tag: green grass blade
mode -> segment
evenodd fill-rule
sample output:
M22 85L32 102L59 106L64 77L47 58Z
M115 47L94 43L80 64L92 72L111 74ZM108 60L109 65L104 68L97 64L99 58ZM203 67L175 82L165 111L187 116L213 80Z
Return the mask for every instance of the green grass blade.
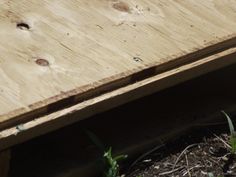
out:
M128 156L126 155L120 155L115 157L114 156L114 160L118 161L126 159Z
M235 154L236 152L236 133L234 129L234 126L231 119L228 115L228 114L223 111L222 112L225 116L227 118L230 130L231 135L230 136L230 140L231 150L232 154Z
M227 119L230 131L231 135L235 134L235 132L233 124L230 118L226 112L225 111L221 111L225 116Z

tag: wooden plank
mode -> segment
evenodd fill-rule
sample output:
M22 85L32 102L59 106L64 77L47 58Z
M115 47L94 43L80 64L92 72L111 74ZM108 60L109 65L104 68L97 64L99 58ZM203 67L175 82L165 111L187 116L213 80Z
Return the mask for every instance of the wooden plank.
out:
M0 176L3 177L8 177L8 173L10 168L10 164L11 152L10 150L4 150L6 151L1 151L0 154Z
M0 132L0 150L7 148L16 144L21 143L34 137L42 135L88 117L110 109L120 105L148 95L174 85L185 81L232 64L236 62L236 48L232 48L209 57L205 57L194 62L171 70L146 79L127 86L122 87L113 91L88 100L77 104L68 108L63 109L48 115L42 116L35 119L26 123L4 130Z
M236 44L236 0L201 0L197 1L191 0L170 0L166 1L158 0L133 0L129 1L109 0L94 1L76 0L71 1L63 0L47 0L41 1L33 0L11 1L3 0L0 4L0 51L1 55L0 60L0 128L2 129L33 118L45 113L56 112L63 107L69 106L90 98L94 98L105 92L124 86L168 70L174 67L195 61L206 55L228 48Z

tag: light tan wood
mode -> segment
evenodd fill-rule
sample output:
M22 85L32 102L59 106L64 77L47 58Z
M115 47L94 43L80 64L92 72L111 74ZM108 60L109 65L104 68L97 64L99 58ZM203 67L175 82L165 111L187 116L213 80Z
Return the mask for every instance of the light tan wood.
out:
M62 110L60 110L48 115L39 117L38 118L23 124L4 130L0 132L0 150L7 148L16 144L21 143L37 136L45 134L49 132L83 119L96 114L110 109L120 105L164 89L185 81L232 64L236 62L236 48L233 48L216 54L211 56L202 58L197 61L176 68L171 70L143 80L120 88L113 91L96 97ZM235 110L236 106L231 109Z
M202 56L227 48L236 44L236 1L232 0L134 0L127 1L111 0L45 0L41 1L35 0L2 0L0 4L0 72L1 76L0 83L0 129L34 118L42 113L54 112L64 107L95 97L104 92L111 91L121 86L128 85L172 68L198 59Z
M3 177L8 177L8 173L10 168L10 164L11 152L10 150L4 150L6 151L1 151L0 154L0 176Z

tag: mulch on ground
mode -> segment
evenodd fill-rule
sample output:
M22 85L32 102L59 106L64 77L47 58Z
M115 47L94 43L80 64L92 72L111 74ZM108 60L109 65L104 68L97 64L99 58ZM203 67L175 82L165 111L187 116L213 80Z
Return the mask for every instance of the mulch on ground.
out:
M230 145L228 144L229 140L229 136L226 134L222 134L218 135L212 134L212 137L204 137L200 142L194 143L189 144L184 147L178 149L176 153L176 146L178 146L178 142L176 142L170 146L162 148L158 151L157 151L146 157L140 162L135 164L131 169L129 173L126 177L185 177L209 177L210 174L212 174L216 177L221 177L225 176L227 177L236 176L236 160L235 155L232 155ZM180 145L183 142L179 142Z

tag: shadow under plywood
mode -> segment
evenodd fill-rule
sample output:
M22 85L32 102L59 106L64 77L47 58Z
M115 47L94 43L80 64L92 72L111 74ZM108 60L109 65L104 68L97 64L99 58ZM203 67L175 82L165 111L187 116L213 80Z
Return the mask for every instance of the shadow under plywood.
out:
M214 123L224 121L221 117L220 110L233 111L236 106L236 93L235 95L236 86L234 77L236 74L236 65L231 66L211 73L193 80L168 89L124 105L114 109L82 121L75 124L16 146L12 150L12 156L10 177L77 177L81 176L84 177L97 174L101 163L98 159L102 157L102 152L94 145L83 130L90 130L96 134L106 146L112 146L115 152L120 153L128 153L131 157L153 146L164 143L166 139L176 136L180 133L190 128L210 121Z

